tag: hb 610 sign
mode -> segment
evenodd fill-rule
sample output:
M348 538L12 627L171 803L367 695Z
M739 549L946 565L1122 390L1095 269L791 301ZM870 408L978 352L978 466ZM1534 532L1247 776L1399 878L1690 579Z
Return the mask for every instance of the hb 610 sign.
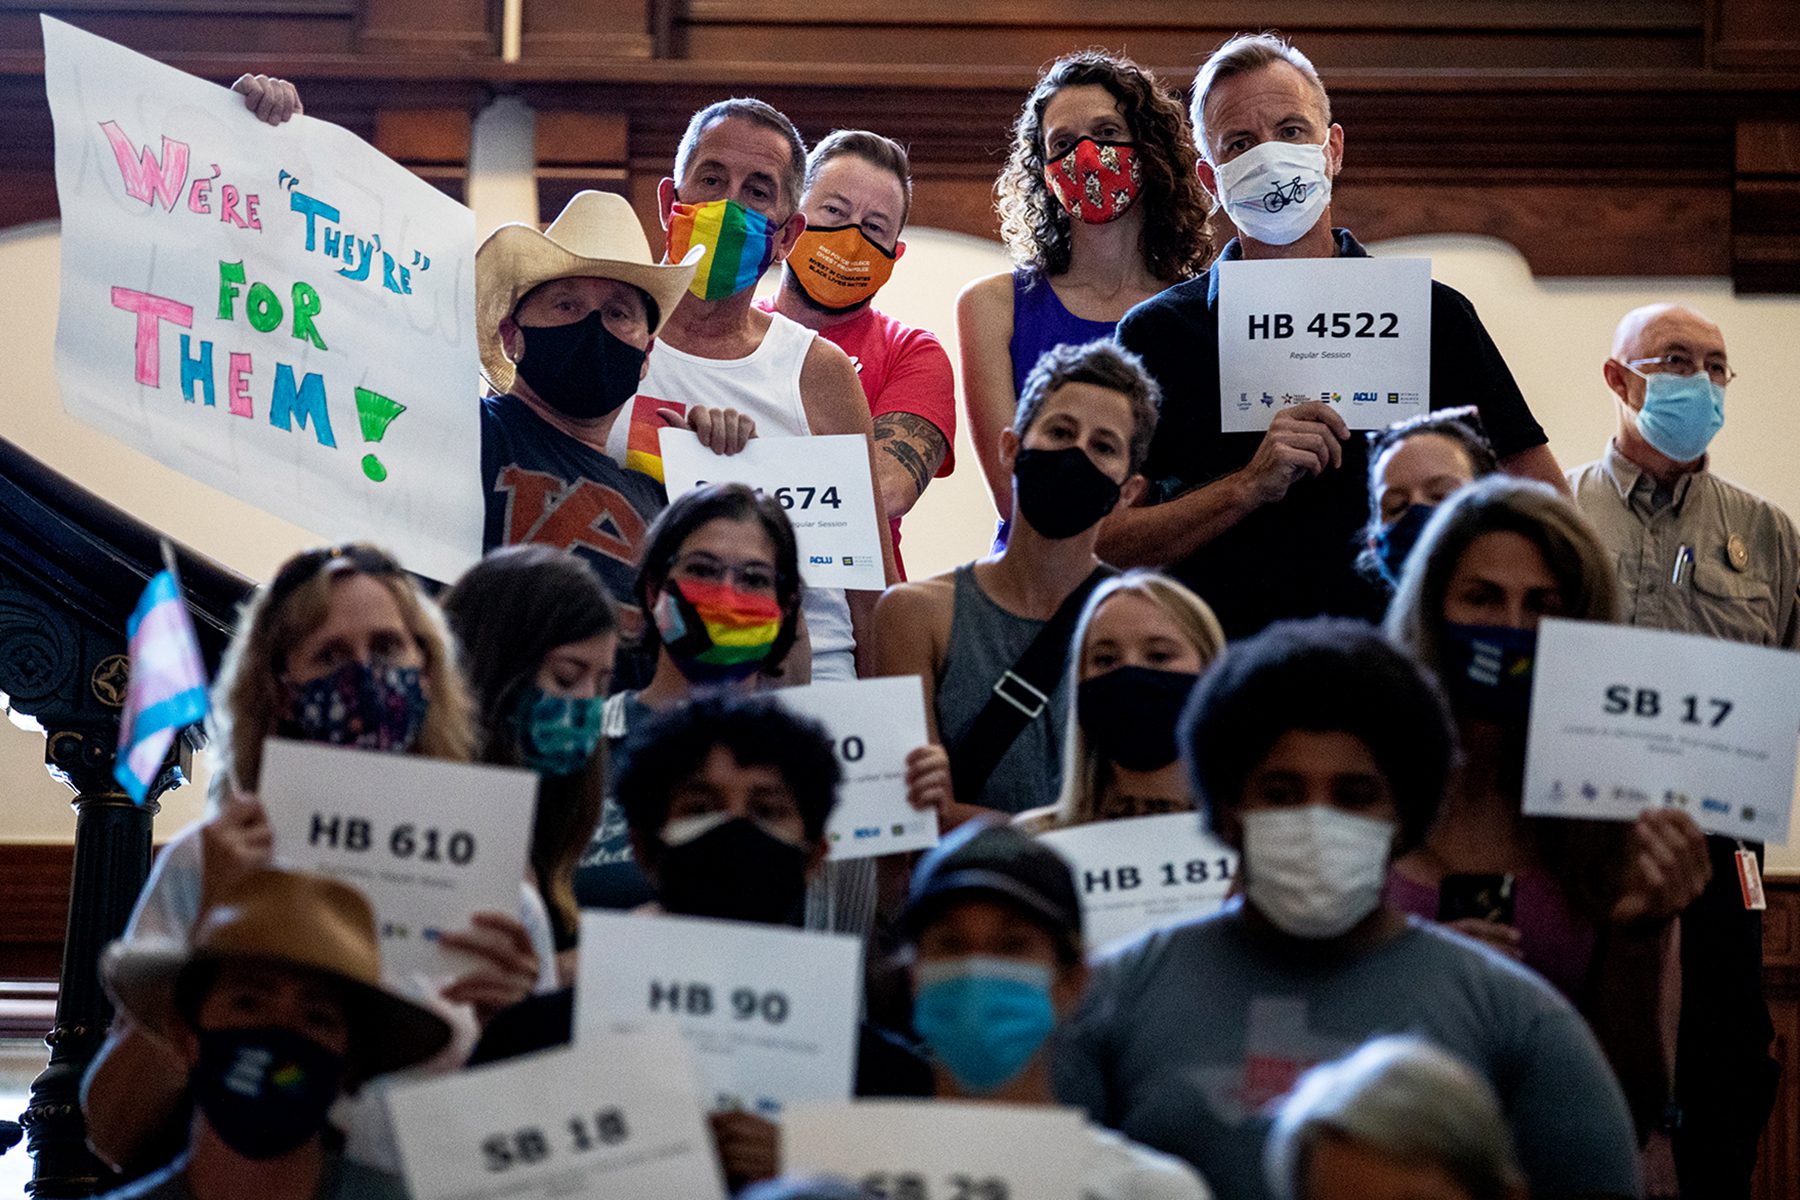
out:
M1232 260L1220 263L1219 338L1222 432L1261 432L1282 409L1310 402L1328 404L1354 429L1375 429L1429 410L1431 284L1429 259L1334 258L1269 261Z

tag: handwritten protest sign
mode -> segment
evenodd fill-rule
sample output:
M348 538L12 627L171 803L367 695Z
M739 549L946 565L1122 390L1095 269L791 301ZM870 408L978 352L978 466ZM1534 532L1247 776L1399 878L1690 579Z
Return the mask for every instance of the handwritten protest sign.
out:
M331 539L379 541L421 573L450 580L480 554L482 517L473 296L473 214L342 128L302 116L276 129L256 120L237 95L47 17L43 19L46 87L56 129L56 172L62 222L62 281L56 365L67 412L184 473Z

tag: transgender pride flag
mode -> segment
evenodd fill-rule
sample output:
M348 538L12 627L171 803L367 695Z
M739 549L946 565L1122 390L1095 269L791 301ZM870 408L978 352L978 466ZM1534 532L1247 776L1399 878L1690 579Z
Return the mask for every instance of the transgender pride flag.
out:
M177 733L204 718L207 708L205 669L191 622L172 570L165 569L152 578L128 623L130 673L114 776L136 803L142 804Z

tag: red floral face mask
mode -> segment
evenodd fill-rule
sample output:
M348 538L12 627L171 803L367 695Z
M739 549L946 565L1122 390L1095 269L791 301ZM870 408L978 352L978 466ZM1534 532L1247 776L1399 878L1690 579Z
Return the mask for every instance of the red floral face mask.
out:
M1046 164L1045 174L1048 185L1059 201L1072 216L1090 225L1107 223L1123 215L1136 200L1140 187L1141 167L1134 145L1127 143L1102 143L1084 136L1062 155Z

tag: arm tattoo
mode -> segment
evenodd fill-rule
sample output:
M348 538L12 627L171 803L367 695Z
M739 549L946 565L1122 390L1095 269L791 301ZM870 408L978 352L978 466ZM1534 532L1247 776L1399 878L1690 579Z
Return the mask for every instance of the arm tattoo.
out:
M877 447L895 459L909 474L918 493L922 494L947 454L948 444L944 434L929 421L915 414L902 412L893 412L880 415L874 422L874 437Z

